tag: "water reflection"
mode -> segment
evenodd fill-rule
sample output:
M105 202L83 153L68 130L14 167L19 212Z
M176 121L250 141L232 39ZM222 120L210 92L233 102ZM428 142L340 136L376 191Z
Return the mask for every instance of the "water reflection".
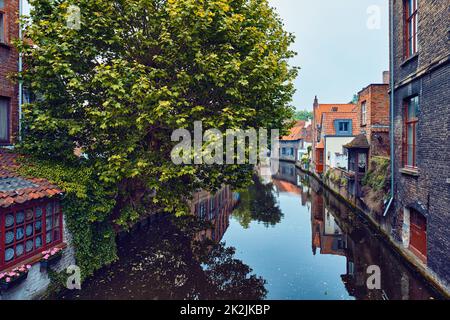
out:
M59 295L60 299L207 299L220 299L259 300L265 298L267 292L264 279L253 274L251 268L240 260L235 258L235 249L220 243L223 233L227 230L230 215L238 199L236 194L226 187L214 195L203 192L199 193L192 204L193 216L178 218L167 218L158 221L119 241L119 261L101 270L85 282L81 291L66 291Z
M233 213L234 217L239 220L240 223L246 230L249 226L250 222L255 221L262 223L267 227L270 226L274 226L280 222L283 217L283 214L278 205L277 200L273 191L273 183L269 183L263 184L260 178L256 174L253 178L253 184L246 190L240 191L240 204Z
M191 207L193 215L189 217L166 219L154 222L119 242L119 261L101 270L83 284L83 291L63 292L58 298L67 299L421 299L440 298L437 294L394 253L360 216L327 191L314 179L297 170L293 164L282 163L279 173L267 182L255 176L253 186L238 194L225 187L214 195L204 192L197 193ZM381 270L381 290L368 290L366 283L368 278L367 267L377 264Z
M345 266L346 272L340 275L341 280L344 284L349 296L357 299L370 300L374 299L417 300L437 298L438 294L424 282L422 278L413 271L388 247L379 234L370 228L362 217L351 210L348 206L322 187L316 180L295 169L294 164L284 163L278 175L274 177L274 183L277 187L277 191L299 195L303 206L310 204L311 208L311 242L313 255L319 254L324 255L342 256L346 258ZM381 290L369 290L366 283L369 276L366 269L373 264L381 268ZM292 186L285 186L288 181Z

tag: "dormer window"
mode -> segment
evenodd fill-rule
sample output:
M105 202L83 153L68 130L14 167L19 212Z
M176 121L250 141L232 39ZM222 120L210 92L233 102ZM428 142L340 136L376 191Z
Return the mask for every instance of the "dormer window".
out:
M335 120L335 127L336 135L347 135L351 136L352 134L352 120Z

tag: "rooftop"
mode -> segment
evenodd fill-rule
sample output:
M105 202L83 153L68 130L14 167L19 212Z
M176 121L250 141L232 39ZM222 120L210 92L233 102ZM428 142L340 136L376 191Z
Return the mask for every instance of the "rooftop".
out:
M290 130L290 134L281 138L282 141L294 141L298 140L305 139L307 134L305 126L306 126L306 121L302 120L298 120L295 124Z
M344 148L349 149L355 149L359 148L362 149L366 149L370 148L370 146L366 137L364 134L360 134L354 138L351 142L345 145L344 144Z

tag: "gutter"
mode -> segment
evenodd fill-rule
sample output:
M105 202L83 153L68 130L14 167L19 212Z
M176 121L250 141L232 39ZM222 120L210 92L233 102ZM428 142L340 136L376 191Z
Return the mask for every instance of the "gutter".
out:
M390 104L389 108L390 114L390 167L391 173L390 194L390 198L387 203L387 205L383 215L385 217L389 211L394 201L394 169L395 165L394 162L395 156L394 146L395 148L394 141L394 92L395 88L394 79L394 36L393 38L394 30L394 5L393 0L389 0L390 8L389 7L390 14L390 25L389 29L390 47Z
M23 91L23 79L19 80L18 106L19 122L18 127L19 125L19 132L18 137L19 141L22 141L22 119ZM19 74L21 74L23 70L23 66L22 53L20 52L19 51L18 70ZM19 0L19 18L20 19L23 13L23 1ZM19 39L22 40L23 38L22 30L22 26L19 20Z

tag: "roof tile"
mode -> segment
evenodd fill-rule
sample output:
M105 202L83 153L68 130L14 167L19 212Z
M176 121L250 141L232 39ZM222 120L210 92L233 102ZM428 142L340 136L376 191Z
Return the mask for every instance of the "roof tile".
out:
M24 203L31 200L51 197L62 193L62 190L45 179L35 178L28 178L22 177L15 171L21 166L16 160L20 156L3 149L0 149L0 208L6 208L16 204Z

